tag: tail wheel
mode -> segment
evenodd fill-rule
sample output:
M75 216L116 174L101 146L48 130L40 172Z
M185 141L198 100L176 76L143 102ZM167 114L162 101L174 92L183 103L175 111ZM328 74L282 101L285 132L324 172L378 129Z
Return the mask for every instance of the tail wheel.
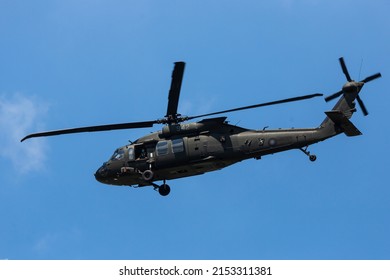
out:
M143 180L147 181L151 181L154 175L153 171L151 170L145 170L142 174L142 176Z
M170 188L168 184L162 184L159 188L158 190L160 195L165 196L167 196L170 192Z

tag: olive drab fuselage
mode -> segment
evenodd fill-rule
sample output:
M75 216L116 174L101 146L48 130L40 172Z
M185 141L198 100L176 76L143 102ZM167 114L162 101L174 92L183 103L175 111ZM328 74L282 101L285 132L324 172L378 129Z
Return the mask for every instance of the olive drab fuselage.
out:
M265 155L280 152L285 150L301 148L324 139L323 129L319 128L313 129L305 129L251 130L228 124L225 117L204 120L198 123L182 124L167 126L160 131L145 136L130 144L117 149L111 158L100 167L95 174L97 180L106 184L127 186L132 185L150 185L151 181L168 180L197 175L212 171L218 170L246 159L259 159ZM150 170L153 174L147 173L148 177L143 176L144 172Z

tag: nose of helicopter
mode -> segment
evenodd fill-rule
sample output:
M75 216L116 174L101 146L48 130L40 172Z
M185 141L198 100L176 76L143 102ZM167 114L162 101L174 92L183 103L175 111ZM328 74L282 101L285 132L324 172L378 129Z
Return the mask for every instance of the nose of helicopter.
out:
M106 167L106 163L105 163L98 169L97 170L94 175L96 180L104 184L107 179L108 171Z

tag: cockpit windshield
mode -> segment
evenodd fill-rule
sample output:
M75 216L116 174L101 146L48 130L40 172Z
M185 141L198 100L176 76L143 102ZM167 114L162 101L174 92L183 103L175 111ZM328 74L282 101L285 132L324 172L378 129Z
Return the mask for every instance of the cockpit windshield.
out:
M113 160L120 160L124 158L125 152L123 148L119 149L117 149L112 156L111 159L111 160L115 161Z

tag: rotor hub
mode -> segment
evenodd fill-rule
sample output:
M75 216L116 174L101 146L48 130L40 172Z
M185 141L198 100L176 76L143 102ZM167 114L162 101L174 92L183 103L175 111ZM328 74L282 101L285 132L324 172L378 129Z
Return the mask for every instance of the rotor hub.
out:
M343 89L342 87L343 92L348 93L358 93L360 91L364 84L363 82L359 82L351 81L344 84Z

